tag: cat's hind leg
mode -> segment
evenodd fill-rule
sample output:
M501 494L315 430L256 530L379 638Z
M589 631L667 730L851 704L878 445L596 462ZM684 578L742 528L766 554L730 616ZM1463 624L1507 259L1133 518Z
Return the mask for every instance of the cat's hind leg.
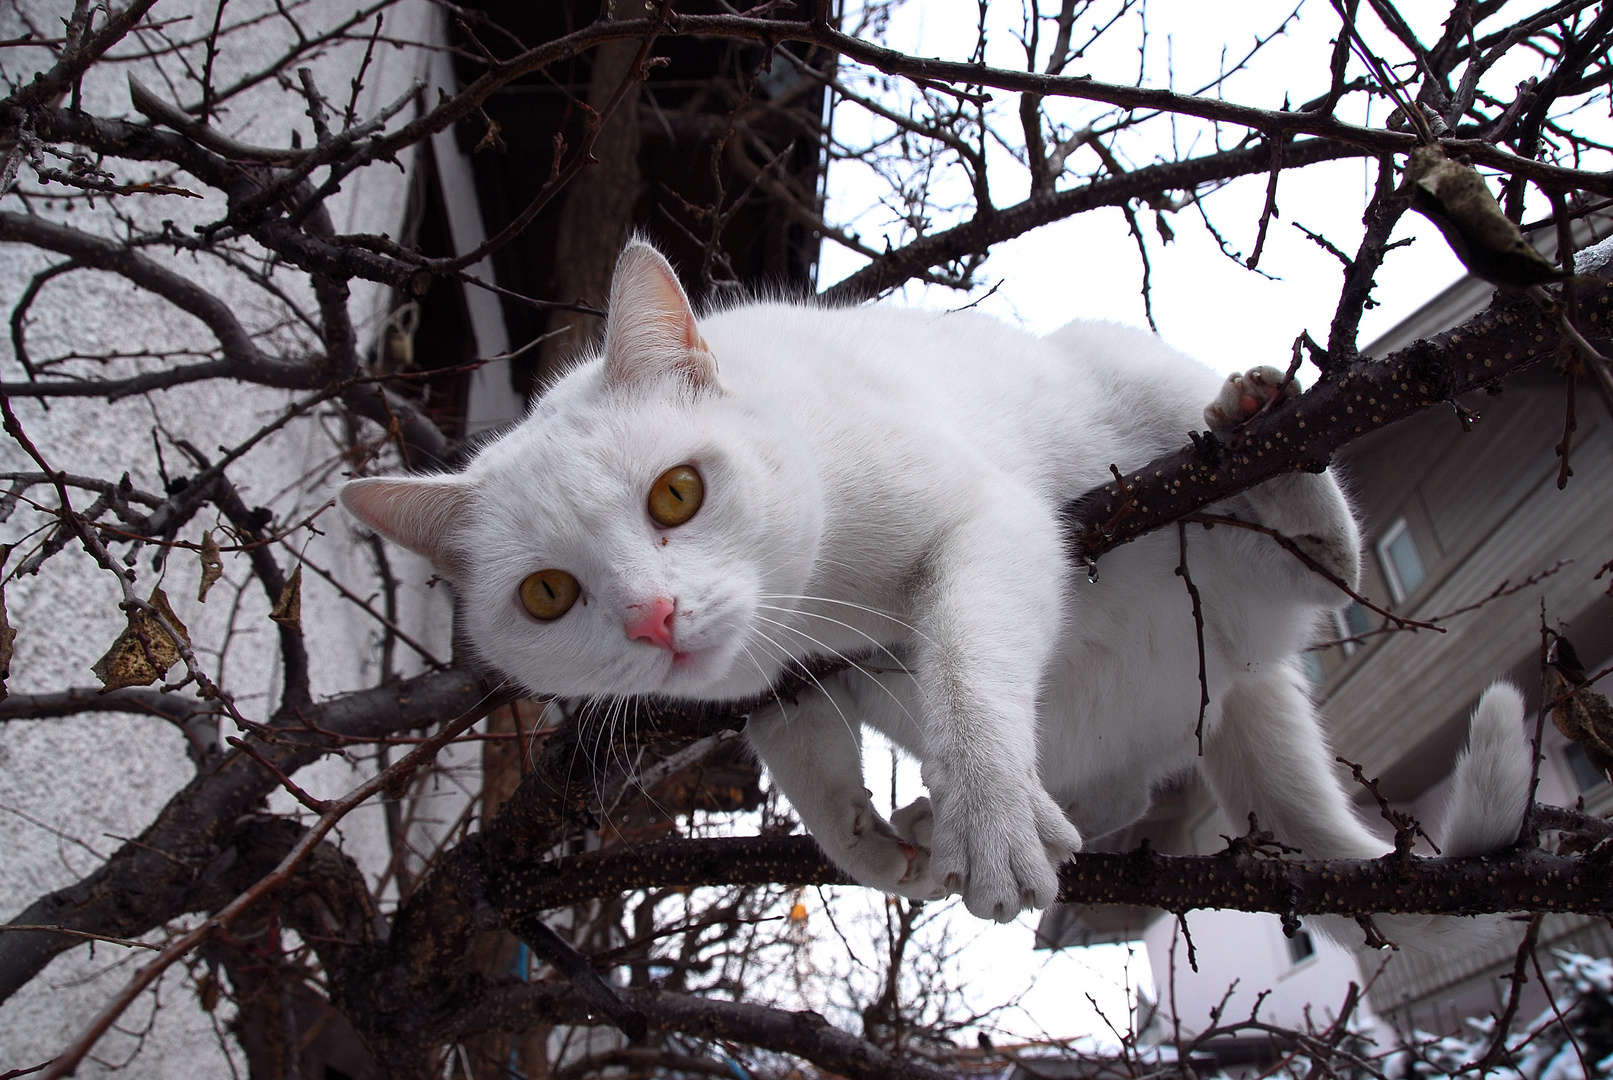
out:
M1236 681L1224 694L1219 718L1206 734L1202 769L1221 809L1236 828L1254 813L1259 826L1308 858L1377 858L1390 845L1372 834L1356 817L1297 672L1278 670L1261 678ZM1530 749L1522 728L1522 699L1510 685L1496 684L1481 699L1471 722L1469 749L1456 766L1449 803L1437 835L1446 854L1471 855L1502 848L1517 837L1527 799ZM1485 947L1508 933L1511 925L1499 916L1464 917L1378 914L1373 921L1384 937L1411 952L1444 952ZM1362 939L1353 920L1324 915L1306 919L1341 942L1354 945Z
M824 690L801 693L798 707L777 706L754 713L746 726L746 737L817 843L831 860L859 883L917 899L938 899L943 893L928 876L928 849L902 838L874 808L864 782L861 749L861 729L853 696L836 680L829 680Z
M1297 546L1352 589L1358 586L1360 571L1360 534L1349 504L1331 471L1317 474L1295 473L1275 477L1243 493L1240 499L1247 503L1257 521L1293 540ZM1229 376L1215 400L1203 410L1205 421L1211 430L1223 434L1253 415L1279 394L1285 399L1295 397L1300 389L1295 381L1283 386L1283 372L1263 366ZM1344 596L1318 576L1307 573L1293 575L1303 583L1308 576L1311 592L1323 603L1343 602ZM1283 553L1301 571L1304 567Z
M1355 816L1332 752L1324 740L1313 706L1297 680L1279 666L1265 677L1235 680L1222 695L1219 716L1205 731L1202 771L1219 805L1235 829L1243 828L1252 812L1260 828L1273 833L1280 843L1300 849L1305 858L1375 858L1387 847Z

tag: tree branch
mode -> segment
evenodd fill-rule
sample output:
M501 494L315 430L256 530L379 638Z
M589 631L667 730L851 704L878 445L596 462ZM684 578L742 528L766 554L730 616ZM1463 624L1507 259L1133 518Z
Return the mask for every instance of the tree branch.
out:
M1380 360L1359 360L1330 373L1305 393L1248 424L1230 444L1208 434L1193 445L1159 457L1124 474L1124 489L1116 482L1100 485L1065 506L1063 514L1072 556L1082 562L1285 472L1323 470L1338 449L1370 432L1474 390L1498 384L1508 376L1554 354L1563 337L1559 323L1529 300L1498 294L1489 308L1459 327L1415 343ZM1594 337L1606 338L1613 284L1576 284L1579 303Z
M11 921L134 938L194 908L194 889L205 884L233 824L276 787L276 779L244 754L235 751L207 764L189 784L169 800L154 822L83 880L40 898ZM374 738L405 730L429 727L447 718L486 713L506 702L510 696L484 684L462 670L449 670L347 695L295 710L292 721L262 730L273 742L253 735L255 748L289 775L349 738ZM77 943L65 935L38 932L0 933L0 1000L4 1000L32 978L53 956ZM129 904L129 895L139 896L139 904Z
M623 990L623 999L646 1018L650 1028L748 1044L803 1058L833 1074L856 1080L944 1080L948 1075L912 1060L901 1058L830 1025L822 1016L811 1012L793 1012L742 1002L733 1002L656 990ZM520 1031L536 1023L599 1024L603 1019L586 999L570 988L551 984L489 988L475 999L473 1007L459 1009L449 1017L444 1029L451 1038L485 1031Z
M325 382L307 366L274 361L262 353L225 302L190 280L157 264L143 254L118 243L35 216L0 211L0 242L25 243L67 255L83 265L119 274L136 285L166 299L207 326L222 347L229 369L219 372L264 385L305 389Z

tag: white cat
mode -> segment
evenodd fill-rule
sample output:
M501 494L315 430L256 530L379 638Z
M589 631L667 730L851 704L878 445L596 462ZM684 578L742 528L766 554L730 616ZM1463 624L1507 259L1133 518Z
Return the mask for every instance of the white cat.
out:
M1312 857L1376 857L1386 848L1354 817L1306 690L1298 661L1322 614L1346 598L1267 537L1234 528L1188 528L1186 558L1202 598L1209 697L1201 758L1195 732L1200 694L1195 630L1173 530L1158 532L1104 555L1099 583L1072 569L1058 513L1062 504L1109 478L1108 465L1136 466L1183 444L1190 427L1236 423L1275 394L1278 374L1263 368L1224 381L1150 335L1110 324L1078 322L1040 340L980 314L752 302L696 320L671 268L651 246L633 242L618 262L603 353L561 377L517 428L480 452L462 475L352 481L341 500L365 525L430 558L456 586L469 638L483 659L536 694L738 699L763 693L791 659L809 655L873 657L809 693L751 716L747 737L824 851L859 882L922 899L959 891L974 914L1000 920L1056 899L1056 866L1083 845L1142 816L1156 784L1198 766L1229 820L1242 824L1252 810L1263 828ZM1520 828L1530 771L1517 692L1498 685L1481 701L1442 837L1448 854L1480 853L1512 842ZM1217 508L1283 531L1347 582L1359 577L1358 528L1333 476L1297 473L1272 480ZM863 787L861 725L872 725L921 760L929 796L884 822ZM1428 919L1393 923L1417 933Z

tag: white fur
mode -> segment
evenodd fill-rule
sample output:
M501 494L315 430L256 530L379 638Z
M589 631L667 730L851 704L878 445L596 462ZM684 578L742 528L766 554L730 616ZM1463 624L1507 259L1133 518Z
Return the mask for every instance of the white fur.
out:
M1268 538L1241 529L1188 527L1187 560L1203 599L1209 708L1201 760L1194 733L1199 697L1194 623L1178 566L1177 530L1159 531L1105 555L1096 585L1068 565L1058 508L1109 477L1108 465L1136 466L1180 445L1214 398L1219 422L1240 417L1241 375L1229 383L1144 332L1081 321L1039 340L980 314L753 303L681 325L639 244L623 256L646 285L613 293L616 321L639 302L655 308L656 333L608 334L612 356L580 363L539 401L524 424L481 452L462 476L428 482L453 488L463 508L444 537L471 640L486 660L536 693L734 699L763 693L792 658L832 654L872 659L801 696L799 707L759 709L749 725L750 740L825 852L862 882L921 897L958 890L976 915L1003 919L1056 898L1056 866L1087 837L1110 833L1146 812L1154 785L1199 764L1232 822L1256 812L1262 825L1311 856L1376 856L1384 847L1353 816L1296 663L1322 612L1345 598ZM1516 778L1521 704L1493 690L1456 783L1460 842L1477 851L1502 843L1523 812ZM1330 474L1278 478L1218 508L1283 530L1348 581L1357 578L1359 535L1343 494ZM863 787L859 732L869 724L921 759L930 798L883 822ZM646 492L662 470L692 462L705 480L705 504L688 524L664 530L646 515ZM552 566L580 580L584 602L549 624L527 618L516 595L523 577ZM630 606L672 597L677 646L689 659L623 633ZM393 515L368 509L364 520L398 537L410 487Z

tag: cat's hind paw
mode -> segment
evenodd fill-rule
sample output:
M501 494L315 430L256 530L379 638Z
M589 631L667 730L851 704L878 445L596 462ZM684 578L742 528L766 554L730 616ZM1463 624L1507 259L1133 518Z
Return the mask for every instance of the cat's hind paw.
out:
M1297 381L1291 380L1284 386L1284 373L1270 366L1259 366L1229 376L1217 397L1204 409L1204 420L1211 430L1222 430L1236 426L1253 416L1281 393L1283 401L1298 396L1301 390Z

